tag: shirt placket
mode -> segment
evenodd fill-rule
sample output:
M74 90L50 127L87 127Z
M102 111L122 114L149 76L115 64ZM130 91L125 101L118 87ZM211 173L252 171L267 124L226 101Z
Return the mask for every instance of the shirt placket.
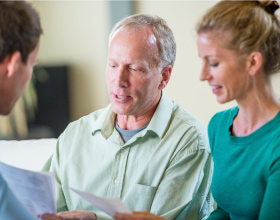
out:
M121 195L123 187L125 174L126 172L125 173L126 166L128 159L130 147L128 146L124 147L121 147L119 151L116 153L114 162L113 167L112 175L111 180L111 185L110 189L108 193L108 198L121 198Z

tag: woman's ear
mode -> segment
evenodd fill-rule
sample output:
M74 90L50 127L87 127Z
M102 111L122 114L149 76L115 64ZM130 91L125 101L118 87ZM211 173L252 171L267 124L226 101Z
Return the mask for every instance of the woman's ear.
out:
M8 78L9 77L11 77L14 73L19 67L18 68L19 63L21 60L21 55L19 51L15 51L17 52L14 52L6 57L3 62L6 66L6 70Z
M255 75L261 70L263 62L262 55L260 52L252 52L248 57L248 67L249 71L248 71L250 76L254 76Z
M173 67L170 65L168 65L164 67L161 72L162 76L162 79L158 88L160 90L164 89L168 83L170 79L172 70Z

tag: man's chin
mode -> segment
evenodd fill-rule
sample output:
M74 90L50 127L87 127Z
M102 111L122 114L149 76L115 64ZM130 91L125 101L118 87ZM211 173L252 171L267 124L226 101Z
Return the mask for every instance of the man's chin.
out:
M3 106L5 107L1 106L0 107L0 115L9 115L11 113L12 109L13 106L9 107L11 106Z
M131 111L127 109L113 108L112 107L112 111L117 115L125 115L123 116L127 115L131 115Z

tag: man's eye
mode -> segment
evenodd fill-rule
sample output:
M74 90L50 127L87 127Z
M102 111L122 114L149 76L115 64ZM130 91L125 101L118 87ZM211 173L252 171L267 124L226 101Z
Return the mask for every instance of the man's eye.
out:
M114 65L110 65L111 68L116 68L118 66Z
M131 67L129 69L134 72L138 72L139 70L136 69Z

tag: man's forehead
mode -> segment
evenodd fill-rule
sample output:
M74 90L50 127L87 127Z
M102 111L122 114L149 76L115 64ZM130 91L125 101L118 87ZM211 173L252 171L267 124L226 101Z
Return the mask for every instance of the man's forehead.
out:
M142 38L145 40L147 39L147 42L150 44L156 44L157 40L155 35L151 27L147 26L140 26L136 27L132 27L128 28L122 27L117 30L116 31L112 36L110 44L114 39L115 37L121 34L122 35L129 35L133 38L137 37Z

